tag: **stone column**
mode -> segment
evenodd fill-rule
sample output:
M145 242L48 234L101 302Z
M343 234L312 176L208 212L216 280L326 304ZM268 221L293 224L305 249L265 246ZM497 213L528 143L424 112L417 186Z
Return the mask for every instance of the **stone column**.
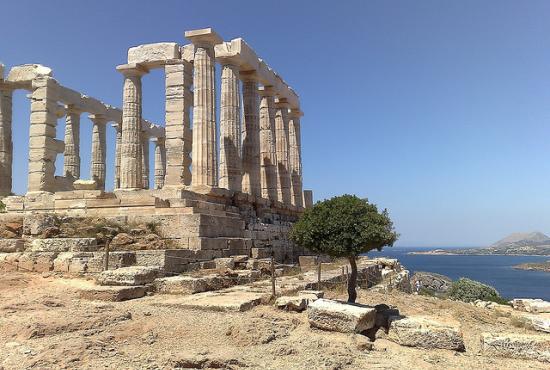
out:
M216 101L214 45L223 42L216 33L210 29L187 31L184 35L195 45L194 64L194 97L193 120L192 171L192 187L199 187L204 186L213 187L218 186L216 141L217 136L216 123Z
M7 87L2 85L2 73L3 65L0 64L0 197L9 195L12 191L12 178L13 156L12 127L12 90Z
M91 179L95 180L99 190L105 190L106 162L106 129L107 119L102 115L90 115L89 117L93 124L92 131L92 142L91 165Z
M56 133L59 90L59 84L52 78L48 76L40 76L33 79L32 84L30 126L28 192L53 192L56 190L55 171L55 163L57 154L64 152L64 143L56 138Z
M289 168L289 131L288 110L289 106L285 99L279 98L275 105L276 111L275 115L276 137L276 147L277 165L278 181L277 185L278 193L278 200L287 205L291 205L291 186Z
M274 106L274 93L272 87L267 86L260 89L261 102L260 103L260 151L261 173L261 183L262 197L274 201L278 201L277 180L277 172L276 141Z
M165 183L166 167L166 157L165 138L155 138L155 161L154 165L155 177L155 184L154 189L162 189Z
M260 135L259 112L259 106L258 83L255 74L251 73L242 73L241 76L243 83L243 96L244 118L244 123L242 127L242 164L243 170L242 191L261 198L262 194L260 180Z
M235 61L229 58L225 58L221 60L222 70L222 75L220 113L220 133L219 176L219 187L241 192L242 186L241 145L241 99L239 75L239 68Z
M301 140L300 117L302 116L302 112L298 109L290 109L289 130L289 143L290 149L289 153L291 176L291 186L292 204L299 207L303 207L302 174L301 145Z
M303 193L304 203L304 207L307 208L312 208L314 204L313 201L313 194L312 190L304 190Z
M148 70L137 64L130 64L117 67L117 70L124 74L123 110L122 119L121 157L120 170L120 189L139 189L143 187L142 166L142 144L141 140L142 100L141 78Z
M115 123L111 125L114 127L116 131L115 151L115 155L114 178L114 189L120 188L120 174L121 154L121 150L122 134L121 123Z
M64 161L64 176L71 179L73 181L80 178L80 168L81 164L80 153L80 116L81 112L75 106L70 105L66 107L66 117L64 141L65 142Z
M190 62L182 60L177 60L165 65L165 75L166 113L165 119L166 125L166 170L165 185L170 186L174 186L191 185L191 173L190 168L191 162L192 140L192 133L190 119L190 110L193 104L193 94L191 91L193 76L193 66Z
M142 163L141 165L142 169L142 179L143 183L142 188L145 189L150 189L150 182L149 178L150 168L149 164L150 160L149 155L149 137L143 131L141 135L142 139L142 151L141 149Z

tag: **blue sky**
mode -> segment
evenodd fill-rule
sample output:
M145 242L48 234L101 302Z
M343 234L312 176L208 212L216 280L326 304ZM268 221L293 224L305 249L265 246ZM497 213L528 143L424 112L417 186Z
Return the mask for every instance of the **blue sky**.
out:
M161 1L36 1L20 0L1 3L2 29L0 40L0 60L8 66L26 63L40 63L53 68L55 77L63 84L120 107L123 81L114 66L125 63L127 47L150 42L173 41L184 44L183 31L211 26L226 40L241 36L300 94L303 112L302 133L305 188L313 189L316 200L344 193L356 193L389 210L401 235L400 245L486 245L513 231L550 231L550 1L479 1L475 0L447 1L429 0L407 1ZM25 193L29 102L22 91L14 97L15 192ZM144 118L163 123L163 74L158 70L144 78ZM83 177L89 173L90 122L83 117L82 140ZM108 159L113 161L113 130L109 130ZM112 184L112 168L107 179ZM57 134L62 137L62 122Z

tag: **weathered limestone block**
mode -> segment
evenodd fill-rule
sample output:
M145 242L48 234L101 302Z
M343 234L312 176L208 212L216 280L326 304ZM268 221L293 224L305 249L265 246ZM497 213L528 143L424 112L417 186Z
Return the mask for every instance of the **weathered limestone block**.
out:
M52 271L54 267L54 260L58 254L54 252L30 252L28 253L23 253L19 258L18 269L19 271L38 272L45 272Z
M308 318L310 326L324 330L341 332L346 333L360 333L373 327L376 319L376 311L374 308L357 304L351 304L325 299L318 299L308 307Z
M0 239L0 253L8 253L19 252L24 251L25 247L25 242L21 239Z
M159 293L168 294L193 294L208 291L208 284L206 280L207 279L188 276L174 276L172 277L168 277L155 279L154 283L155 291Z
M96 238L51 238L49 239L36 239L31 242L31 251L36 252L88 252L97 251L98 247Z
M98 190L99 188L97 181L94 179L90 180L86 180L78 179L80 180L76 180L73 184L74 189L77 190Z
M15 253L0 253L0 271L8 272L17 271L18 269L19 258L21 257L22 253L17 252Z
M533 313L550 313L550 302L545 301L541 299L512 299L512 305L516 310L528 312Z
M147 292L147 287L143 286L95 286L87 288L79 290L80 299L116 302L139 298L145 296Z
M235 265L234 259L232 258L216 258L215 260L214 258L215 268L220 269L233 269Z
M27 83L38 77L43 76L52 76L53 71L49 68L38 64L26 64L12 67L6 79L8 81L14 83Z
M519 358L546 362L550 362L550 336L546 335L505 334L501 334L483 333L481 337L482 346L482 350L485 355L512 358Z
M57 216L50 214L31 214L25 216L23 220L23 234L25 235L36 236L40 235L49 228L57 226Z
M277 298L275 302L275 306L280 309L284 309L290 311L301 312L306 309L308 304L308 300L304 297L300 296L282 296Z
M388 338L393 341L401 345L413 347L419 347L431 349L437 348L461 351L465 350L462 334L458 323L451 325L443 324L433 320L421 317L390 316L388 320L390 326Z
M133 285L131 286L148 284L152 283L159 274L159 268L154 267L134 266L125 267L114 270L110 270L104 271L97 276L97 283L101 285L113 285L120 286Z
M180 52L178 43L166 42L160 43L146 44L133 47L128 50L128 64L137 63L144 64L148 67L158 67L164 65L167 60L180 59Z

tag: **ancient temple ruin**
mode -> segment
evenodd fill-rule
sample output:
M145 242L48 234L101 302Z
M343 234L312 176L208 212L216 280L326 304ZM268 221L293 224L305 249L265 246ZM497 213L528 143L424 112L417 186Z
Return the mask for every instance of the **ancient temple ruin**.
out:
M156 222L163 239L168 242L166 250L175 251L193 251L195 261L240 254L262 253L263 248L272 247L279 260L294 259L299 252L288 239L288 232L292 224L312 201L312 192L303 190L300 127L301 112L299 98L293 89L241 38L225 42L216 32L209 28L185 32L186 45L170 42L140 45L129 49L127 63L115 67L123 77L122 110L64 86L56 80L50 68L35 64L18 65L7 71L0 65L0 198L6 207L4 217L17 215L28 217L44 213L78 217L102 217L123 222ZM15 89L29 90L31 103L28 181L28 192L24 195L12 195L12 94ZM154 69L163 69L165 74L165 124L152 123L142 117L142 77ZM93 124L90 179L81 173L80 142L80 116L87 113ZM106 143L109 126L116 130L114 177L114 192L106 191ZM56 139L57 121L65 116L64 140ZM63 176L56 176L56 157L63 153ZM155 142L154 164L149 163L149 141ZM149 189L150 166L154 166L154 189ZM216 62L221 67L221 82L216 79ZM221 91L217 118L216 90Z

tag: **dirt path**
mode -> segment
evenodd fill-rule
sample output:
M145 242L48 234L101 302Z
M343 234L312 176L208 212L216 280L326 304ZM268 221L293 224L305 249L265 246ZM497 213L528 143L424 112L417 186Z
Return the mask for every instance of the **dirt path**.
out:
M119 303L92 302L80 300L76 293L77 286L89 284L85 280L65 279L37 274L5 273L0 275L0 369L102 369L239 368L260 369L352 369L369 368L392 369L504 369L508 368L547 369L547 364L531 361L487 358L479 355L479 332L524 331L513 327L503 317L499 317L490 311L459 303L397 293L386 296L382 294L362 291L358 302L371 304L386 303L398 306L402 313L431 315L443 320L457 319L462 323L467 349L464 354L443 350L426 350L402 347L384 339L375 341L375 350L368 352L357 349L355 336L311 330L305 314L282 312L268 306L261 306L247 312L225 313L153 306L155 296ZM339 296L335 291L328 296Z

